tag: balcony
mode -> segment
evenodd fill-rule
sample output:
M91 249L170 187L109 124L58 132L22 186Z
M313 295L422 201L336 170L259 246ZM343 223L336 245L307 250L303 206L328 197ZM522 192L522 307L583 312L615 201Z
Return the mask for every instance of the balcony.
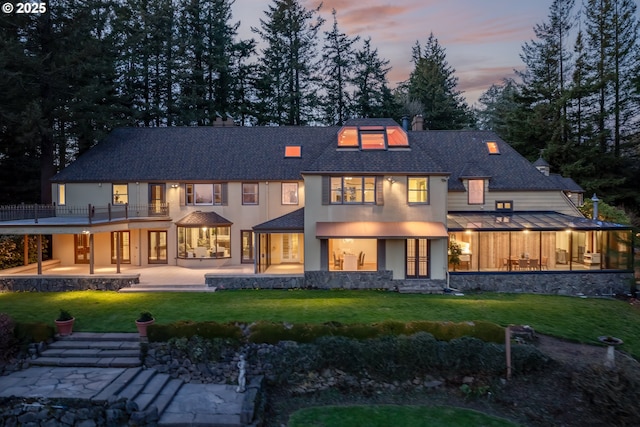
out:
M41 220L50 221L55 218L67 222L73 222L89 224L119 221L135 218L169 218L169 203L153 203L148 205L110 204L99 206L89 204L85 206L71 206L67 205L61 206L54 204L49 205L39 204L25 204L0 206L0 222L19 222L23 224L33 223L38 224Z

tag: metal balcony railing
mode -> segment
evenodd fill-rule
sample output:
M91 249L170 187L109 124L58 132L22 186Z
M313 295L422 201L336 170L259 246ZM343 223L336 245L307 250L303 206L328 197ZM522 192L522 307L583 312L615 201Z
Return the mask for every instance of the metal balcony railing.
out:
M105 206L98 206L90 204L83 206L29 204L10 205L0 206L0 221L16 221L33 220L36 224L42 219L55 217L60 218L75 218L85 220L90 224L94 222L109 222L132 218L159 217L169 217L169 204L165 203L153 202L155 203L141 205L119 204L108 204Z

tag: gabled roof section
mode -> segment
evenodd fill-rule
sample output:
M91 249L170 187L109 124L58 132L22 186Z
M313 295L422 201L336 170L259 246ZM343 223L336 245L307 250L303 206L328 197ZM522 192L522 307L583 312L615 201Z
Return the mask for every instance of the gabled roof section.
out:
M409 132L410 143L412 148L418 146L427 153L445 170L451 173L448 185L450 191L465 191L462 179L472 177L490 177L489 184L489 190L498 191L560 190L557 184L539 172L530 162L492 131L463 130L461 131L425 131ZM496 141L501 155L493 155L488 152L485 141Z
M178 221L176 223L177 226L184 226L201 227L214 225L223 226L231 226L233 223L225 218L214 212L207 212L197 211L189 214Z
M335 145L335 136L339 127L169 127L165 128L123 128L114 130L110 135L54 177L53 182L99 182L172 181L296 180L301 179L300 172L323 151L327 144ZM284 157L286 145L301 146L301 157Z
M257 232L291 232L295 231L304 232L304 208L301 208L292 212L253 227L253 230Z
M470 161L465 164L462 169L460 175L460 179L475 179L490 178L491 175L483 166L476 162Z
M574 180L570 178L564 177L558 174L549 174L549 178L557 183L558 187L565 191L576 193L583 193L586 191L582 187L577 184Z

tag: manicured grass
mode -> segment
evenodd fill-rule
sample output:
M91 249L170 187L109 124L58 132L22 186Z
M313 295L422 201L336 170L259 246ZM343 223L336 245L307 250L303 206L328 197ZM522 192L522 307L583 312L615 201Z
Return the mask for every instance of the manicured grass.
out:
M352 406L346 407L328 406L302 409L292 414L287 427L376 427L399 426L426 427L463 427L472 426L503 427L518 426L509 421L489 416L470 410L446 407L398 406L376 405L372 406Z
M528 324L538 332L594 344L600 335L611 335L621 338L626 343L620 348L640 358L640 338L637 333L640 322L640 310L620 300L517 294L484 294L459 296L447 295L416 295L377 291L288 291L248 290L211 293L121 293L98 291L89 291L54 293L0 293L0 312L6 312L20 322L52 322L62 307L76 317L75 331L111 332L136 332L134 321L141 311L151 311L159 323L168 323L180 320L209 320L221 322L234 321L250 322L260 320L318 323L333 321L345 323L368 323L386 320L437 320L448 321L487 320L505 326L509 324Z

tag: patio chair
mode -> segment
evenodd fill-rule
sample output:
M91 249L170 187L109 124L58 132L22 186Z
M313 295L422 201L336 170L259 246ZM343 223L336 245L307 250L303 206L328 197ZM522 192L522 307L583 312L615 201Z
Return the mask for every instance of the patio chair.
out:
M502 263L499 268L501 270L508 270L509 268L509 259L507 258L502 258Z
M532 270L538 270L539 268L539 259L530 259L529 262L529 269Z

